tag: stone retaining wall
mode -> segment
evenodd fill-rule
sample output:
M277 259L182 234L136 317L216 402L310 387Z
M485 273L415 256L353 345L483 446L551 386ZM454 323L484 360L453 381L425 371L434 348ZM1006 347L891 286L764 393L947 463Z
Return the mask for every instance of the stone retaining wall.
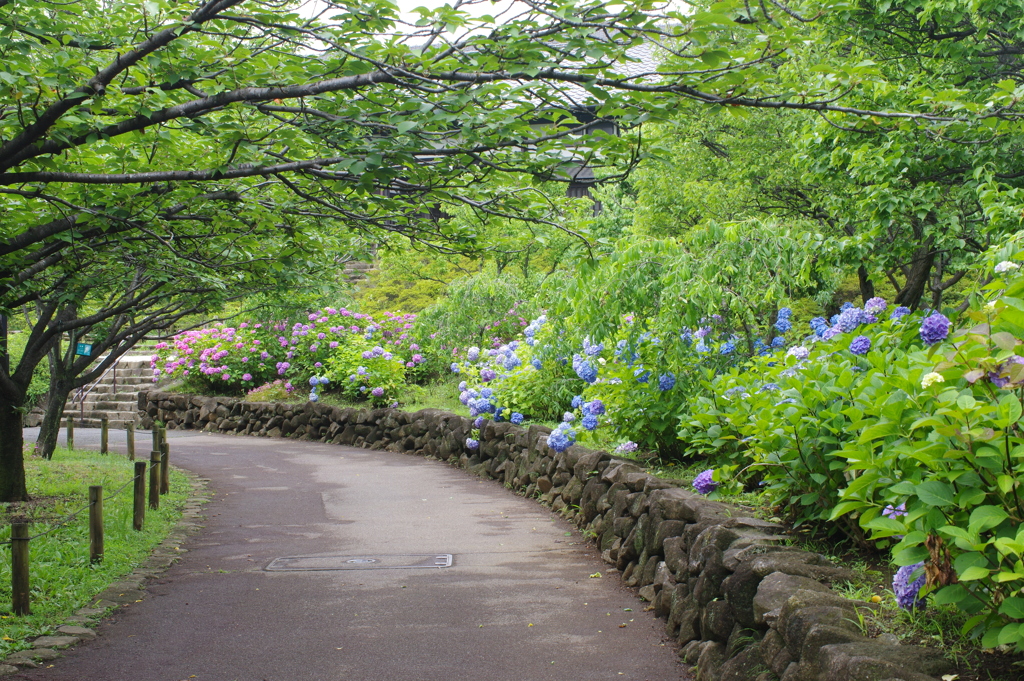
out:
M473 420L437 410L409 413L391 409L362 410L344 409L316 403L292 404L250 403L231 398L210 398L152 391L138 395L143 429L160 419L170 429L190 429L242 435L281 436L435 457L448 461L481 476L496 479L523 495L534 496L569 518L599 543L605 561L615 566L628 586L637 587L658 616L666 619L666 634L679 641L685 661L696 664L699 681L933 681L951 666L935 649L899 645L894 636L870 639L863 635L861 618L877 606L843 597L827 586L856 579L852 571L832 565L820 555L789 546L779 526L743 515L737 507L713 501L645 473L631 461L577 446L558 454L545 446L549 428L487 421L475 452L464 445Z

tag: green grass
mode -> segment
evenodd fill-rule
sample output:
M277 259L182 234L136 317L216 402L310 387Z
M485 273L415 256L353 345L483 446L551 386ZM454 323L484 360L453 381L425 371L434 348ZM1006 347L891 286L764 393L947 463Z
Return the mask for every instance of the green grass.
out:
M68 524L30 542L31 615L20 617L11 614L11 570L9 545L0 546L0 656L26 647L25 638L49 633L78 609L87 605L96 594L131 572L171 530L181 515L181 509L192 490L185 475L172 469L169 494L162 496L159 512L147 508L144 530L138 533L132 529L133 490L131 485L112 498L107 498L133 477L133 464L120 454L102 455L97 452L69 451L58 447L51 462L33 456L26 459L27 484L32 501L20 504L0 504L0 542L10 539L12 517L31 521L30 536L52 528L61 518L87 505L89 485L104 485L104 560L97 564L89 564L88 510Z

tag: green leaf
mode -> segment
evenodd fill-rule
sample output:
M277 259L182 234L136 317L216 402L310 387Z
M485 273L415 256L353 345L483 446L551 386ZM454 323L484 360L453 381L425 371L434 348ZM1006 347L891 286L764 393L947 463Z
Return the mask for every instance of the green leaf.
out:
M925 503L932 506L940 507L945 507L953 504L954 498L954 493L951 486L940 481L934 480L930 480L921 483L917 486L915 491L920 499Z
M1018 597L1011 597L1004 600L999 609L999 613L1007 616L1013 619L1024 619L1024 598Z
M969 530L972 532L982 532L998 525L1005 520L1008 516L1007 512L1000 507L989 505L976 507L971 513L969 523Z
M959 584L954 584L943 587L936 592L934 598L934 602L939 605L953 604L961 601L970 596L968 590L963 586Z
M968 568L958 576L961 582L970 581L974 581L987 578L991 574L991 570L978 566L973 566Z

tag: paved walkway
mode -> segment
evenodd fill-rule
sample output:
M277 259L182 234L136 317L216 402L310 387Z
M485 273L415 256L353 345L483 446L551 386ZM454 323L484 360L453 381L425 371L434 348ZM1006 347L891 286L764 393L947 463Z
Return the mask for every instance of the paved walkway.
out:
M443 463L406 455L287 440L170 431L172 462L210 480L214 495L204 530L190 539L182 559L149 585L147 598L99 624L99 639L69 652L50 667L8 678L89 681L300 681L413 681L443 679L474 681L586 681L604 679L663 681L692 678L679 664L673 644L663 638L663 624L617 579L573 526L532 501L514 495L496 482L479 479ZM264 569L276 559L313 553L407 564L396 556L453 554L453 566L446 568L384 569L273 572ZM77 446L98 446L98 430L76 430ZM137 433L139 451L148 449L149 434ZM124 439L112 433L113 449Z

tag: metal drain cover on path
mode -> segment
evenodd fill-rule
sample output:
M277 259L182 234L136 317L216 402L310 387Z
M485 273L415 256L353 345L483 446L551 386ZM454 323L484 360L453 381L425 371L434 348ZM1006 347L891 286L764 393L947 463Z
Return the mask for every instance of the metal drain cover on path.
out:
M356 556L325 555L280 557L275 559L263 569L267 571L321 571L375 569L445 568L451 567L453 562L453 554L407 554L405 555Z

